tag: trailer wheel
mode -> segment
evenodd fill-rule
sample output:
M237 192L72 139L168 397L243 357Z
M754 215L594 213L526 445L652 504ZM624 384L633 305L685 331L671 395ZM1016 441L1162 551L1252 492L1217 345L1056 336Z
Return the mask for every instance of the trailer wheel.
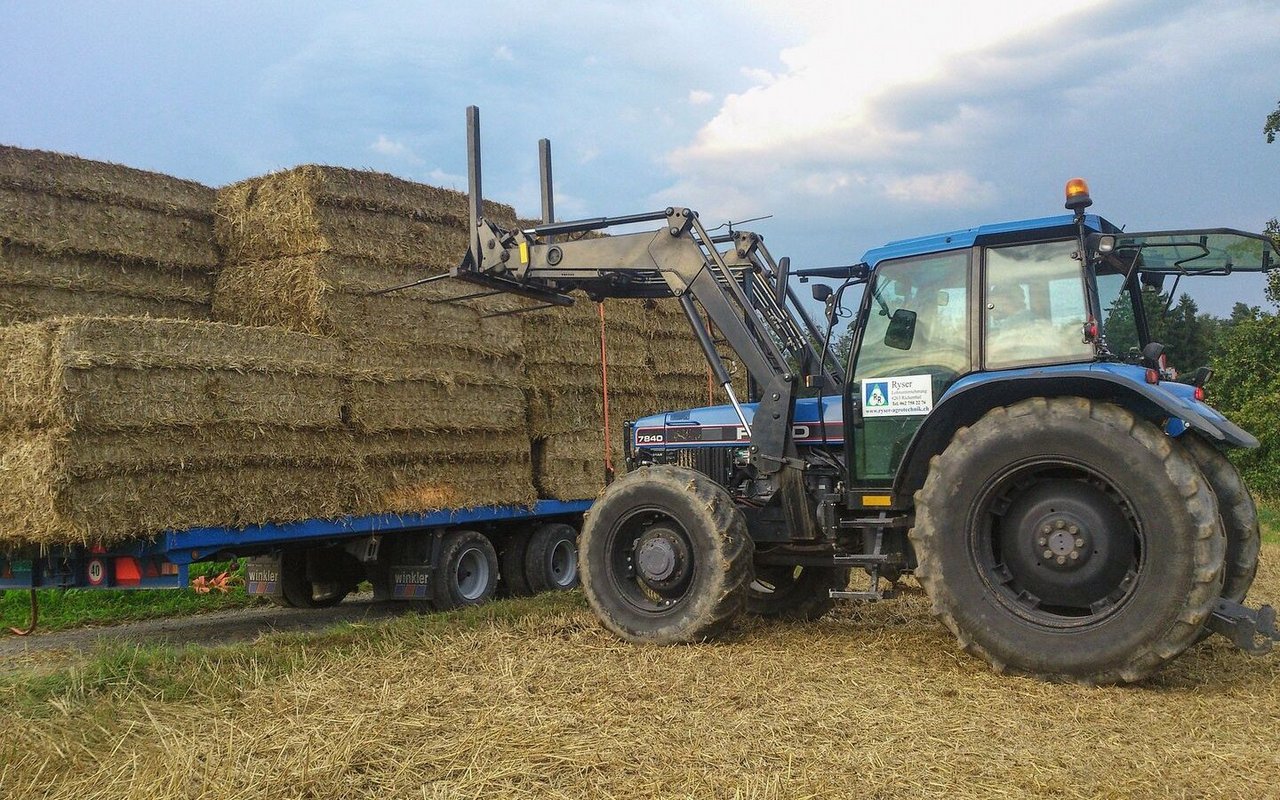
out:
M755 577L748 589L746 611L753 615L799 621L811 621L820 618L834 607L835 601L830 596L830 591L847 588L850 576L849 568L781 565L755 565Z
M1255 503L1239 472L1223 453L1198 435L1188 434L1179 439L1205 476L1218 501L1218 507L1226 537L1226 553L1224 582L1221 597L1243 604L1257 574L1261 540L1258 516Z
M565 523L549 523L536 529L528 541L524 569L528 584L535 593L550 591L566 591L577 587L579 583L577 531Z
M498 548L500 575L500 592L504 595L514 597L532 596L535 592L526 576L526 561L529 543L532 532L528 529L521 529L511 533L503 539Z
M491 599L495 591L499 568L496 552L490 540L479 532L464 530L448 533L442 541L439 562L433 574L434 604L438 610L447 610L465 606L481 605Z
M934 460L923 489L916 494L916 523L910 534L920 563L915 573L932 598L933 612L955 635L965 650L988 661L998 671L1012 671L1045 679L1097 683L1136 681L1149 676L1195 641L1221 590L1226 544L1213 492L1193 460L1157 428L1115 405L1078 398L1037 398L989 412L970 428L958 430L948 448Z
M281 595L271 598L272 602L283 607L316 609L330 607L342 601L355 587L353 583L336 580L331 582L313 582L308 578L307 569L308 552L304 549L290 548L281 552Z
M702 473L677 466L645 466L614 481L588 511L580 539L582 583L589 603L605 627L630 642L663 644L703 640L722 634L743 609L752 575L753 542L748 535L744 518L724 489Z

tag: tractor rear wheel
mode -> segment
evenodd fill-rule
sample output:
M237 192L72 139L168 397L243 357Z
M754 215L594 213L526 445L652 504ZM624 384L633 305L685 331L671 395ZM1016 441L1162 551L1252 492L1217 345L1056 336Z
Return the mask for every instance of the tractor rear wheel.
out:
M845 589L849 584L850 572L849 568L782 565L756 565L755 578L749 586L746 610L753 615L799 621L811 621L820 618L835 606L829 591Z
M684 468L667 465L642 467L613 482L588 511L579 541L582 584L589 604L606 628L628 641L661 644L704 640L722 634L743 609L752 575L753 546L743 516L725 490L705 474Z
M946 450L934 460L923 489L916 495L916 522L910 536L920 563L915 573L932 598L933 612L956 636L965 650L988 661L994 668L1048 679L1103 684L1144 679L1195 642L1221 590L1226 543L1213 491L1191 457L1155 427L1116 405L1079 398L1037 398L990 411L971 427L958 430Z

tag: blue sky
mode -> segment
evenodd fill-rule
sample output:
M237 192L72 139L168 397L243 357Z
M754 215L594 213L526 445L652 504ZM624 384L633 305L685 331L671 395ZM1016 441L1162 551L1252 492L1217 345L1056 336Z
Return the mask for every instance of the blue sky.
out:
M1280 211L1280 144L1266 146L1260 128L1280 97L1280 3L1242 0L1071 0L1008 2L709 2L676 4L616 2L328 3L8 2L3 5L7 44L0 52L0 142L126 163L219 185L302 162L367 167L426 182L465 189L464 106L482 107L486 194L532 216L538 211L535 140L551 137L555 154L557 202L561 217L632 213L674 204L693 206L709 221L775 215L755 225L776 255L790 254L798 266L849 262L888 240L994 221L1059 213L1064 180L1077 174L1090 180L1097 212L1130 229L1224 226L1258 230Z

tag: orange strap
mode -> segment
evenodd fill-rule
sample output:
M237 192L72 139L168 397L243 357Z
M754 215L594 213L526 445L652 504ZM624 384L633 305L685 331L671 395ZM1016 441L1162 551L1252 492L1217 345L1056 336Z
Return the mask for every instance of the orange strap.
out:
M612 460L610 436L611 427L610 422L610 408L608 382L608 368L605 307L603 302L598 303L600 326L600 335L603 407L603 442L606 480L611 479L615 472Z
M38 618L38 603L37 592L35 588L30 588L30 597L29 624L23 628L9 627L9 631L14 635L19 636L26 636L31 634L36 629Z

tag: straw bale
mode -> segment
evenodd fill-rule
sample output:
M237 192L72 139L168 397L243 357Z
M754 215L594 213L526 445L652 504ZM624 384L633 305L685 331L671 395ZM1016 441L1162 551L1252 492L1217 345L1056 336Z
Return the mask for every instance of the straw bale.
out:
M55 254L91 254L152 264L160 268L213 271L220 262L210 222L148 210L0 187L0 238Z
M599 431L585 431L544 437L534 440L532 451L533 481L539 497L563 500L595 498L604 489L606 472L602 440Z
M489 384L471 385L455 381L414 380L385 383L381 382L353 381L348 386L349 423L357 430L366 433L400 430L478 432L523 429L525 422L525 397L520 387Z
M69 319L0 328L0 359L6 384L0 399L0 427L75 425L87 430L205 424L217 422L306 427L335 427L341 424L341 351L335 343L301 334L216 324L144 319Z
M149 210L184 217L210 222L216 191L196 182L111 163L91 160L66 154L0 145L0 187Z
M239 262L318 253L330 253L375 260L384 264L454 266L466 250L468 217L466 196L461 193L407 181L389 175L338 168L309 165L233 184L219 191L217 202L217 238L231 261ZM514 222L514 212L508 207L487 203L484 212L489 219Z
M364 492L355 508L357 513L420 512L457 508L470 508L485 505L505 505L530 506L537 499L530 480L528 458L506 464L483 463L475 465L462 461L441 461L395 462L370 465L365 472Z
M85 316L146 317L172 319L208 320L211 312L210 305L180 301L143 298L111 293L102 293L60 288L5 285L0 281L0 326L16 325L67 316Z
M159 300L182 301L207 307L212 303L214 278L203 271L158 270L145 263L75 255L54 256L32 248L0 241L0 285L56 288L79 291Z
M482 319L476 302L452 303L446 301L472 291L456 282L443 281L375 296L369 292L404 285L429 274L425 271L387 268L367 260L320 253L230 264L221 271L215 290L213 315L217 320L248 325L267 325L354 341L403 342L454 347L492 355L512 355L521 351L519 320L508 316Z
M268 466L310 467L351 467L359 462L356 439L351 432L342 430L313 430L251 425L215 424L206 426L100 432L72 428L53 428L0 432L0 451L7 451L27 442L38 441L47 449L58 474L73 478L97 478L127 473L222 467Z

